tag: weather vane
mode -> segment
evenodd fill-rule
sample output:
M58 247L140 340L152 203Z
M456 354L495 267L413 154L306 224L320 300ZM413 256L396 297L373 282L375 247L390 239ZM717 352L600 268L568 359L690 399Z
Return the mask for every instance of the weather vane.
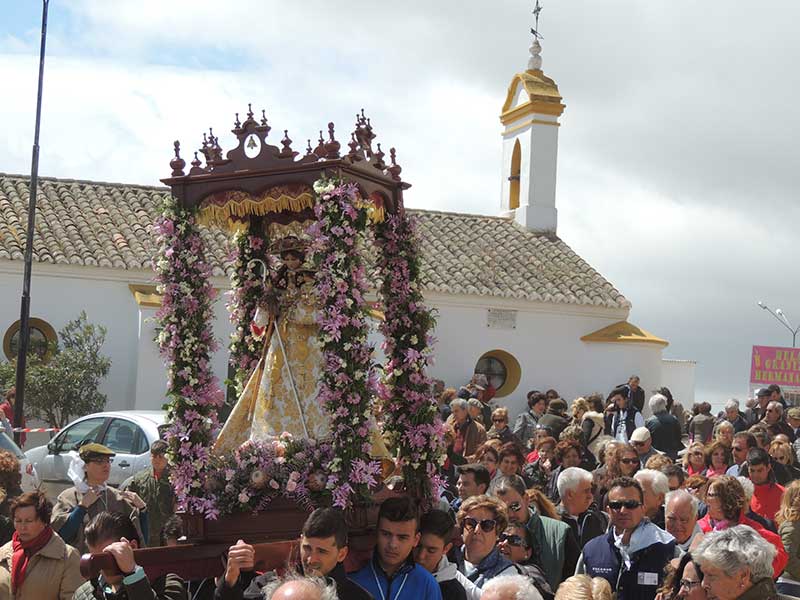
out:
M539 0L536 0L535 7L532 12L535 17L535 28L531 28L531 32L535 39L543 39L543 36L539 32L539 16L542 10Z

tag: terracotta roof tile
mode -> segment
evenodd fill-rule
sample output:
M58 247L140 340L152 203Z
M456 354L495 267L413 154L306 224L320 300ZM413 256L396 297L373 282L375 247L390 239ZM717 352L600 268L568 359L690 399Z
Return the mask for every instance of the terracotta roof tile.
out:
M420 276L426 291L614 308L628 308L630 304L619 291L577 255L558 237L533 233L505 218L432 211L409 210L418 219L423 257ZM46 263L105 267L132 270L149 268L155 245L151 229L160 202L169 192L166 188L49 178L40 178L36 234L34 240L34 259ZM0 174L0 259L22 260L29 186L29 177ZM205 229L202 233L215 275L224 275L228 236L222 231Z

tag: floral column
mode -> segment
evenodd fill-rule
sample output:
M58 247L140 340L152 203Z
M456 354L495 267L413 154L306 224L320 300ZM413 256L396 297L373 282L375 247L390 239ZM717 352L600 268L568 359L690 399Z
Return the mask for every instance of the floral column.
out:
M313 259L317 269L316 286L320 308L318 317L319 339L323 355L323 371L318 398L330 416L334 458L330 465L327 486L332 492L334 505L347 509L356 501L369 497L369 487L377 483L380 468L378 462L370 460L370 414L375 382L372 370L372 347L367 341L368 331L365 270L359 252L368 219L368 206L360 200L356 186L336 180L320 180L313 186L318 198L315 207L317 220L309 229Z
M402 206L397 213L388 215L385 221L377 225L376 242L380 249L378 266L382 280L381 296L385 307L385 320L380 328L385 338L384 348L388 361L384 368L385 376L381 391L383 403L384 425L391 446L398 449L406 488L411 494L428 501L438 498L439 481L438 468L444 457L444 441L442 425L425 371L430 362L433 341L429 334L435 323L432 313L424 306L419 284L420 265L413 225Z
M217 517L213 501L204 497L206 473L204 468L208 461L213 438L219 426L217 414L223 400L218 380L212 373L210 358L217 347L211 329L215 292L209 280L211 268L204 258L203 244L192 212L182 208L171 198L165 204L155 226L161 255L154 261L159 294L163 296L162 306L157 313L158 331L157 342L168 369L168 421L170 425L165 435L169 445L168 457L172 466L172 481L177 493L180 508L212 518Z

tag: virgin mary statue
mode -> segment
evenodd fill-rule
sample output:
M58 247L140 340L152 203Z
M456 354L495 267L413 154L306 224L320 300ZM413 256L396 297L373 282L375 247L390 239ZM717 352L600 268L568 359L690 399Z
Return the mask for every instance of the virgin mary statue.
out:
M269 302L259 307L252 327L255 334L265 336L264 352L215 443L215 452L222 453L232 451L247 440L268 440L287 432L297 437L325 438L328 433L328 420L316 398L322 365L322 355L317 343L316 311L313 269L304 264L307 243L293 236L286 236L273 247L274 253L279 255L283 264L273 279L267 278Z

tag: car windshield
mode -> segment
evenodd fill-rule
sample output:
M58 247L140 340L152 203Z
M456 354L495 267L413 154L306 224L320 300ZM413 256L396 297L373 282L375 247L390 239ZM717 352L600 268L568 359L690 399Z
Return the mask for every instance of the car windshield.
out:
M8 435L4 433L0 433L0 450L4 450L12 453L18 458L25 458L24 454L21 450Z

